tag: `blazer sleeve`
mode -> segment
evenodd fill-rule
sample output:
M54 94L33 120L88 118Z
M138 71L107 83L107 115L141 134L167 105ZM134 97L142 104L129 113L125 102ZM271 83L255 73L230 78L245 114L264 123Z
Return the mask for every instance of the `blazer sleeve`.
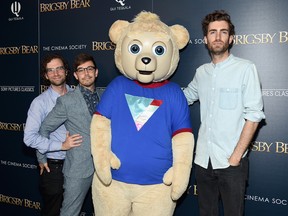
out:
M51 132L55 131L58 127L65 123L65 122L67 119L67 114L65 105L62 97L59 97L57 100L56 104L54 107L44 120L41 125L40 130L40 134L48 138Z

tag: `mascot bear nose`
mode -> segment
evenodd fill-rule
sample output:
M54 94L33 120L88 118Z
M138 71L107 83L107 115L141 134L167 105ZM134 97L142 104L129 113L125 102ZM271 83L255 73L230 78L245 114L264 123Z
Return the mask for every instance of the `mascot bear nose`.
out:
M149 64L151 62L151 58L147 57L143 57L141 60L145 65Z

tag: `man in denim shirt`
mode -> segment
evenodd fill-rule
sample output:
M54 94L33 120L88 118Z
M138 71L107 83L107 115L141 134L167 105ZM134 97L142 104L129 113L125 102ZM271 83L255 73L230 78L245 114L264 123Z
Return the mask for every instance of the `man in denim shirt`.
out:
M255 65L249 61L235 57L230 52L233 42L233 36L235 35L234 26L231 21L229 14L221 10L207 15L202 22L202 28L207 49L209 50L212 62L203 65L198 68L192 82L183 90L189 104L193 104L198 99L200 103L201 121L198 137L195 160L197 186L199 206L199 211L201 216L211 216L218 215L218 208L219 196L221 196L224 210L224 215L231 216L238 216L243 215L244 207L244 198L248 173L248 160L246 156L248 147L254 135L260 121L265 118L263 111L263 104L260 83Z

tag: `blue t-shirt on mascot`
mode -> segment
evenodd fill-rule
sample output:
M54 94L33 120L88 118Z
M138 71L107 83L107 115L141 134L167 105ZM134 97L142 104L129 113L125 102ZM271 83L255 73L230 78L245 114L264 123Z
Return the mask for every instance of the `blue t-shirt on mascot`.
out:
M190 113L186 98L178 85L167 80L159 83L145 84L141 84L136 81L130 80L123 76L118 76L109 84L102 97L100 102L96 108L96 112L111 120L112 140L112 150L121 161L121 166L119 170L112 170L112 179L128 183L145 185L150 184L158 184L163 182L163 177L166 171L171 167L173 162L172 151L172 137L180 132L191 131Z

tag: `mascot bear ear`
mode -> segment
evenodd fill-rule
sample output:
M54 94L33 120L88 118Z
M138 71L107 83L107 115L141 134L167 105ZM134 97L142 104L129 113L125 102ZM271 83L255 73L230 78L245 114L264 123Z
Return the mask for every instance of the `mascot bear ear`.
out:
M130 23L127 21L122 20L118 20L116 21L115 21L112 25L109 30L109 36L111 41L116 45L119 40L121 36L123 31L126 30L127 27Z
M169 27L174 37L179 50L185 47L189 41L189 34L188 30L184 27L180 25L177 24Z

